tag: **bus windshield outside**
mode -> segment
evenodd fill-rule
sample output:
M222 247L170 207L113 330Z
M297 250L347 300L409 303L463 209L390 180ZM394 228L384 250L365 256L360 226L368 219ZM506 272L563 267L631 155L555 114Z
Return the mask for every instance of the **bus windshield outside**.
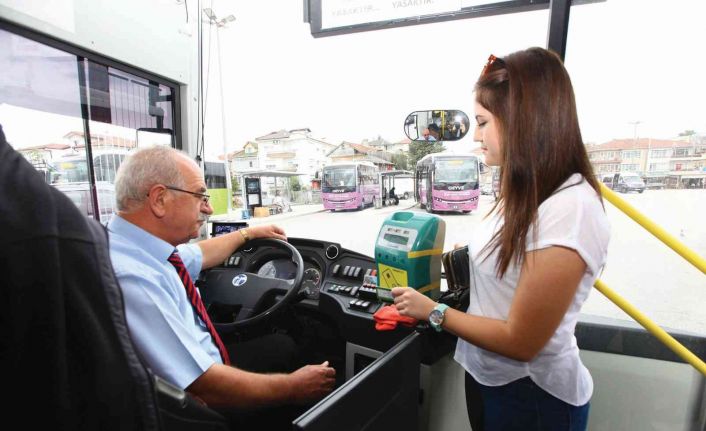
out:
M448 155L430 154L418 161L415 174L416 188L415 196L418 202L430 212L437 211L458 211L467 213L477 209L480 192L479 185L479 178L480 174L479 161L475 156L467 155Z
M437 189L443 189L445 184L459 183L470 184L477 183L478 179L478 165L476 159L466 158L460 159L451 159L445 160L441 159L436 162L435 172L436 172L434 184Z
M330 165L323 167L322 198L324 209L334 211L340 209L362 209L373 204L374 198L380 194L380 186L378 177L379 167L369 162L354 162L356 163Z
M351 192L356 190L356 173L355 166L329 166L324 168L323 175L323 192L327 193L331 193L333 189L345 189L346 192Z

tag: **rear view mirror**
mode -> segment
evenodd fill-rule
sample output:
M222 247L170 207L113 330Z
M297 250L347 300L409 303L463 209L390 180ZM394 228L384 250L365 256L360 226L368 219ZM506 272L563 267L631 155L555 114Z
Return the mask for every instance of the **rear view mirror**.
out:
M480 174L485 174L489 172L490 172L490 167L486 164L482 162L480 162L479 167L480 170Z
M470 121L467 115L463 111L457 110L431 110L427 111L416 111L409 114L405 120L404 125L404 133L410 140L417 141L456 141L462 139L468 132L470 128Z

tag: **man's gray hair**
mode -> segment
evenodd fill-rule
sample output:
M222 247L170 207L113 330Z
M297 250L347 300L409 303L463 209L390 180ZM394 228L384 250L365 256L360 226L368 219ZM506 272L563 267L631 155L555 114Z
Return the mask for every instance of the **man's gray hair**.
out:
M146 199L150 188L156 184L162 184L184 189L184 181L178 165L179 158L187 155L181 151L168 147L156 146L137 151L128 157L120 166L117 173L115 182L116 202L119 211L129 211Z

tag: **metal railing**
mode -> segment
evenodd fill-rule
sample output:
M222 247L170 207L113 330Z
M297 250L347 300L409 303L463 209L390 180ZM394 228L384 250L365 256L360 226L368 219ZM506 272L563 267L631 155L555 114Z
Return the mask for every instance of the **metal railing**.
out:
M690 364L706 377L706 364L700 359L635 307L611 289L602 281L598 279L593 286L620 308L686 362ZM603 197L620 210L693 265L706 275L706 260L671 235L632 206L603 184L599 182Z

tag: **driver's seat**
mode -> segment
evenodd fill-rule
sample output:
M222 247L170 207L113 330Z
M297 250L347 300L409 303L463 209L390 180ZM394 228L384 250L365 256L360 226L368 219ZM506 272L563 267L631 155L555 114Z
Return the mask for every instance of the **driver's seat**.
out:
M43 177L18 153L7 144L0 125L0 294L3 300L0 316L0 369L6 401L1 404L5 423L19 423L26 429L112 430L224 430L228 428L222 416L197 402L187 394L154 376L140 359L132 343L126 324L121 292L114 276L108 252L106 231L97 222L87 219L65 195L45 183Z

